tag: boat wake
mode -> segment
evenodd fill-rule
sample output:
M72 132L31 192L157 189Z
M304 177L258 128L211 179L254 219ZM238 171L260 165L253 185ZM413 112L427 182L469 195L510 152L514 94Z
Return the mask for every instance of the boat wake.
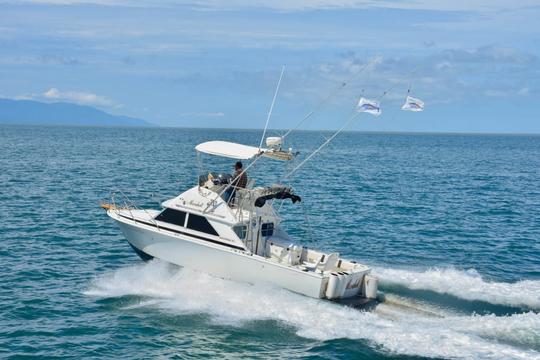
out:
M374 268L373 273L380 279L380 283L383 287L402 286L414 290L427 290L442 294L446 294L469 301L481 301L494 304L517 307L526 307L532 310L540 310L540 281L526 280L513 283L491 282L485 280L474 270L463 271L451 268L443 269L433 268L422 272L399 269L379 268Z
M398 354L450 358L496 358L527 359L540 358L540 314L532 311L505 316L487 315L460 315L410 299L394 297L380 304L372 311L361 311L330 302L310 298L268 285L251 285L218 279L208 275L176 267L157 261L120 269L96 278L85 292L86 295L104 298L113 298L125 296L137 296L136 300L123 310L151 307L173 315L192 314L208 314L214 323L241 326L248 321L267 320L281 321L295 328L298 336L324 341L341 338L364 339L389 352ZM515 298L515 302L529 301L526 294L523 299ZM411 307L420 311L410 311ZM386 277L390 271L383 273Z

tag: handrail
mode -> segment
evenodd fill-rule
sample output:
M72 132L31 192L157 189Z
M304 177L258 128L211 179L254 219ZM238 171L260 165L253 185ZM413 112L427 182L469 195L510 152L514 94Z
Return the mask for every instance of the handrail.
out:
M115 199L116 192L113 191L111 195L111 200L114 205L115 212L118 214L118 209L123 209L128 210L133 221L138 221L133 214L132 209L143 211L148 216L148 220L154 224L159 231L160 229L159 225L154 218L146 209L138 207L122 190L117 190L121 195L125 205L121 208L117 207Z

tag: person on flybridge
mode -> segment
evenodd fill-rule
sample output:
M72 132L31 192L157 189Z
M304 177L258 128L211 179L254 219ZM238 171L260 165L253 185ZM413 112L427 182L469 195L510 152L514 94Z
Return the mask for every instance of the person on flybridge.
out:
M231 184L231 186L225 191L224 195L224 199L229 203L233 201L235 197L237 188L246 188L248 180L247 172L243 170L243 166L242 162L238 161L234 165L235 170Z

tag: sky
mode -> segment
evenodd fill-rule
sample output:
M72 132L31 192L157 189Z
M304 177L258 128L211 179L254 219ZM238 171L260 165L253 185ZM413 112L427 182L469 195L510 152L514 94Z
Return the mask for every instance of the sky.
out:
M163 126L232 128L262 128L265 122L282 66L285 70L269 127L285 129L296 126L311 110L316 112L300 127L304 129L336 129L348 120L360 96L381 101L382 115L378 117L362 114L350 125L349 130L388 131L540 133L540 1L472 0L467 1L423 0L285 0L200 0L184 1L162 0L0 0L0 98L29 99L47 102L62 101L93 106L114 114L136 117ZM399 111L408 90L427 104L423 113Z

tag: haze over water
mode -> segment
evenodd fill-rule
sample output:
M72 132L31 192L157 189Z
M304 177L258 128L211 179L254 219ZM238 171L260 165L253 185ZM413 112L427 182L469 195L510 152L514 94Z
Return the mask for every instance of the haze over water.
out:
M373 266L386 300L373 309L363 311L298 295L279 288L230 282L155 261L145 265L132 251L120 231L99 207L99 201L108 199L112 190L120 190L141 207L159 208L159 203L195 185L198 169L194 146L206 140L228 140L257 146L261 131L233 130L38 127L0 126L0 260L3 268L0 295L0 356L40 355L45 356L154 358L160 356L186 358L214 357L351 358L443 358L540 359L540 136L344 133L296 174L291 183L302 198L301 205L285 203L280 211L286 228L297 241L312 248L339 252L342 256ZM260 185L276 183L293 165L264 159L249 175ZM297 132L288 139L288 145L300 151L298 162L329 136L319 132ZM205 157L201 171L231 171L232 161Z

